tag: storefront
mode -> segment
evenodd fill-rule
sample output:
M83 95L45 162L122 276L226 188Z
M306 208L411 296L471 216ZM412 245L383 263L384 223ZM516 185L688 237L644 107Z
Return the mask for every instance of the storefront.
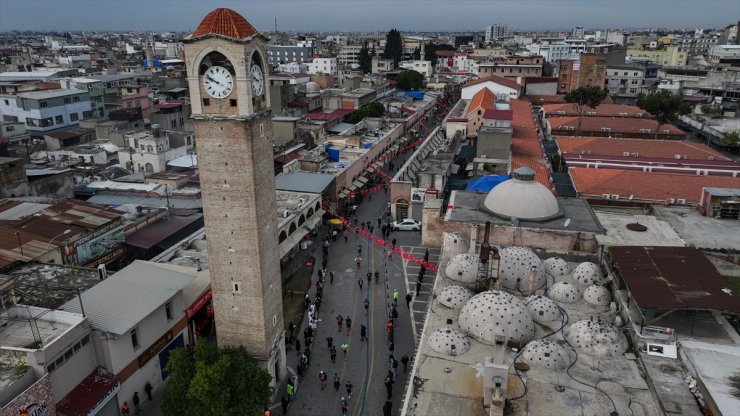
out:
M187 322L188 334L188 345L193 345L197 339L206 338L212 331L214 324L214 318L212 300L212 290L209 288L203 293L186 309L185 314Z

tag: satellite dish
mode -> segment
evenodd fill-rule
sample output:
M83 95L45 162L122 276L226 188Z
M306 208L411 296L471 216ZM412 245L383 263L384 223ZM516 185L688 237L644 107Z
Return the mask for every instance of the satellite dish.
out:
M512 217L511 220L512 225L516 227L519 226L519 218L515 217Z
M564 227L566 228L570 225L571 221L571 219L570 218L566 218L566 219L564 223Z

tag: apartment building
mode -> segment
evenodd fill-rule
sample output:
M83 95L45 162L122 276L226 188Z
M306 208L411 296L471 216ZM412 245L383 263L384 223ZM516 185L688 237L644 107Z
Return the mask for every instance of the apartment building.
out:
M41 139L43 133L78 125L80 120L92 117L93 113L90 98L90 93L84 90L72 89L66 90L65 89L54 90L36 91L19 93L14 95L0 95L0 114L5 121L20 121L25 123L27 132L33 137Z
M491 61L477 63L477 71L475 71L480 79L491 76L497 76L502 77L516 81L524 77L538 77L542 75L542 71L544 60L543 56L530 56L526 57L514 56L510 56L503 58L495 59Z
M559 64L559 71L558 76L559 80L558 93L563 94L583 86L597 86L603 88L605 84L606 79L607 61L596 54L581 54L578 61L562 60Z
M166 170L168 162L185 155L193 148L193 139L191 133L163 132L158 125L152 125L151 132L144 131L131 134L126 136L128 147L118 151L119 163L129 171L144 172L161 172Z
M403 61L399 62L399 67L408 70L413 70L422 74L426 78L433 76L434 68L431 61L417 60L413 60L411 61Z
M283 63L296 62L306 62L312 59L315 54L315 46L311 43L304 43L296 45L268 45L268 64L276 66Z
M342 45L339 51L338 58L338 63L340 67L346 67L355 64L359 63L358 59L360 51L363 46L361 45Z
M322 74L334 76L338 75L338 66L337 58L333 57L328 58L320 57L314 57L311 62L308 63L308 67L306 72L313 75L322 75Z
M508 36L508 26L500 23L498 24L486 26L485 31L485 43L491 43L498 39Z
M627 57L636 58L645 58L657 64L669 66L686 66L688 61L688 52L684 51L677 45L671 45L663 45L646 48L629 48L626 53ZM653 41L650 45L654 45Z
M658 81L658 69L662 66L645 62L639 63L620 65L609 65L607 68L607 77L606 86L609 95L615 102L624 103L634 103L639 93L649 93L655 86Z

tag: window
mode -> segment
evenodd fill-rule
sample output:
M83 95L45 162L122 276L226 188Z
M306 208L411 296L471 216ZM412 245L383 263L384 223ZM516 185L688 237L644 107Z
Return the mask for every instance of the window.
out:
M230 102L230 106L232 107L236 107L237 105L237 100L235 99L230 99L229 102Z
M167 302L165 305L165 311L167 320L169 321L173 319L172 306L171 302Z
M75 96L74 98L73 96L73 102L78 102L80 101L80 97L79 96Z
M606 127L602 127L601 130L603 132L610 132L611 130L611 128Z
M42 108L47 108L48 106L48 102L44 101L40 101L42 102L39 102L39 107Z
M10 100L6 99L5 98L4 103L6 106L9 105L9 101Z
M11 125L7 126L6 127L6 132L11 132L15 130L15 127Z
M208 98L204 98L203 101L203 106L210 106L210 100Z
M79 116L78 113L70 113L70 120L73 121L77 121L79 120Z
M64 120L63 115L59 115L55 116L55 122L56 124L60 124L64 123Z
M136 329L131 330L130 334L131 338L132 345L134 349L135 350L139 348L140 346L138 335L138 329L134 328Z

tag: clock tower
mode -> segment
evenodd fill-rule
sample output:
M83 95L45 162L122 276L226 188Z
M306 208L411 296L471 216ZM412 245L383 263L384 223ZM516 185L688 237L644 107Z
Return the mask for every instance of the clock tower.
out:
M205 17L193 34L183 40L198 156L198 161L217 337L219 346L244 346L251 355L262 362L273 377L273 386L286 376L281 276L279 267L275 184L272 161L272 132L270 103L265 84L267 39L239 14L229 9L221 8L213 11Z

